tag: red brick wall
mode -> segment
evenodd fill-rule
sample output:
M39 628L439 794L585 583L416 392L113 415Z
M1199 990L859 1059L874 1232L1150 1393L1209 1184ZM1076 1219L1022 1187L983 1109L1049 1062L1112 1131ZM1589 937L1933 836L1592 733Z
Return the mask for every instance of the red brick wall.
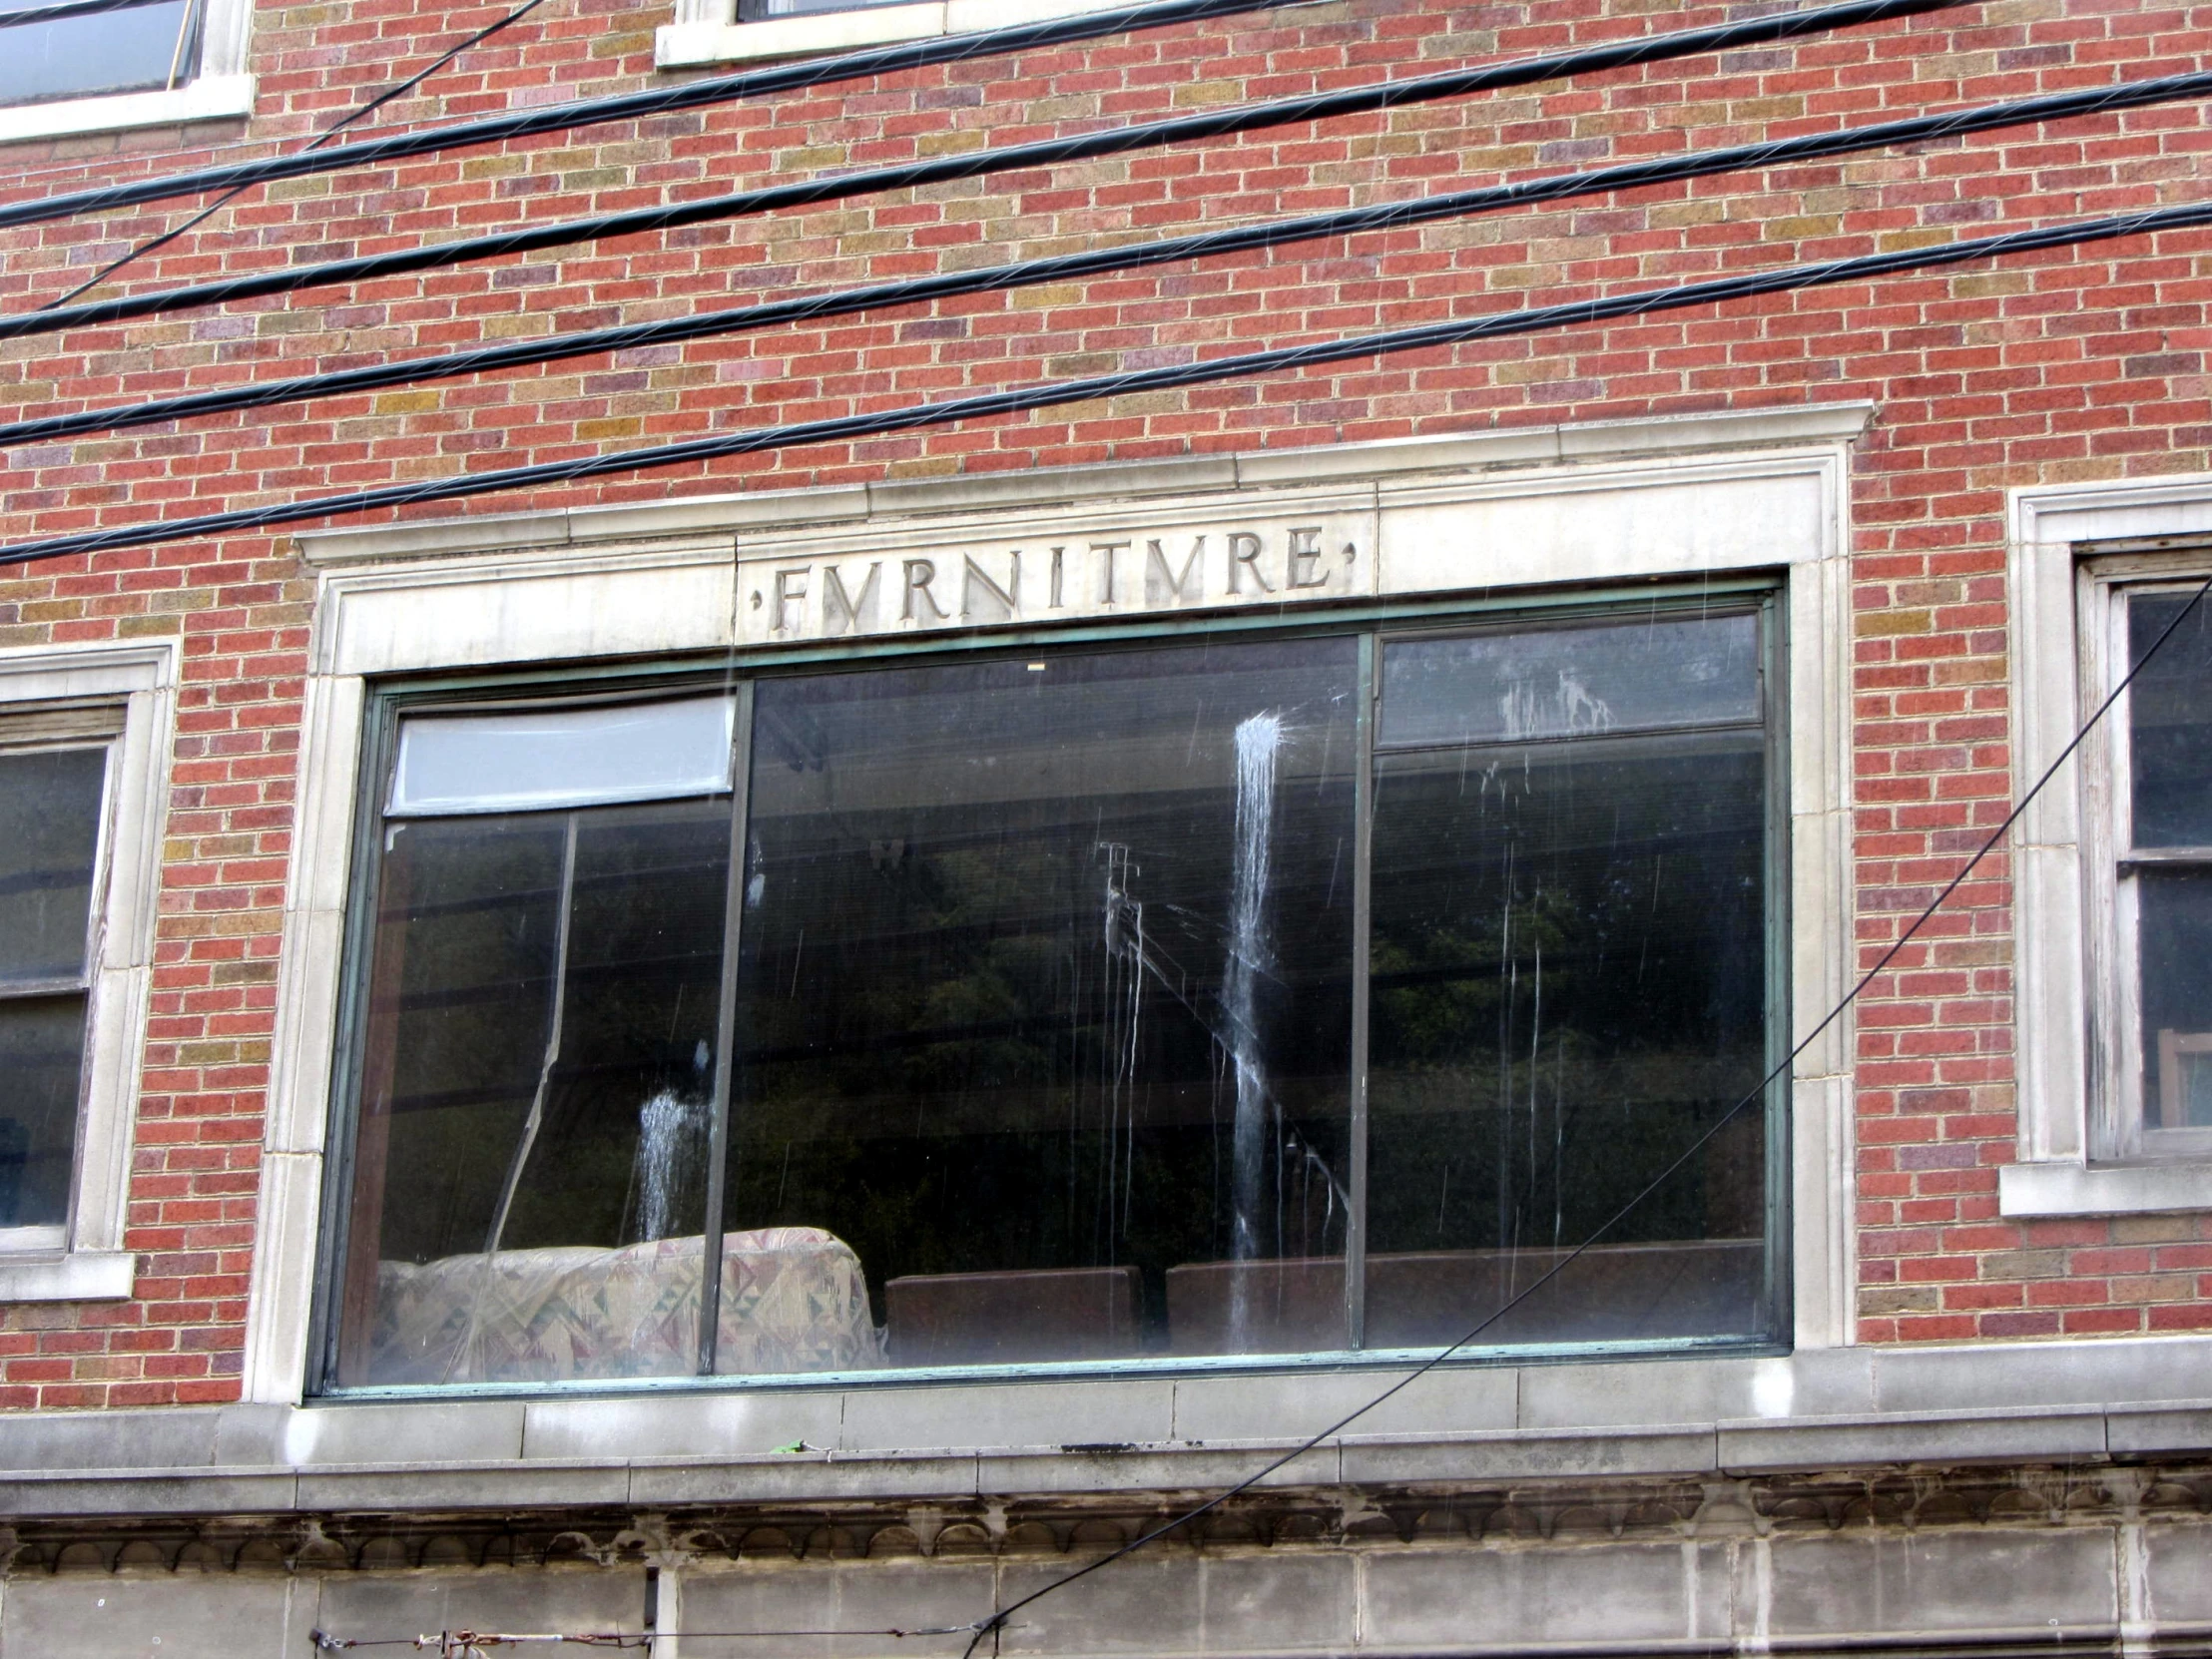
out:
M2191 232L1658 317L546 491L535 504L604 501L1844 398L1880 405L1855 467L1859 945L1869 963L2004 812L2009 784L2001 501L2008 486L2212 467L2203 363L2212 234ZM1020 292L10 453L8 539L629 445L1917 243L2196 196L2212 127L2189 104L1855 159ZM6 344L0 358L9 407L70 409L697 307L1167 232L2200 67L2212 8L2141 0L1994 0L1801 43L1269 134ZM187 661L128 1242L146 1261L133 1303L0 1310L0 1407L232 1398L238 1386L309 592L285 539L259 537L45 563L0 575L0 646L155 633L182 637ZM1589 0L1424 6L1346 0L466 152L254 191L128 276L145 288L866 164L1722 19L1720 6ZM1862 1334L1873 1342L2149 1331L2212 1325L2212 1248L2199 1218L2013 1226L1995 1219L1995 1170L2013 1146L2007 869L1993 858L1859 1009ZM253 47L262 103L254 122L0 152L0 188L12 197L282 148L499 11L373 1L261 9ZM425 121L649 83L654 8L554 0L399 108ZM36 305L191 204L0 234L0 310Z

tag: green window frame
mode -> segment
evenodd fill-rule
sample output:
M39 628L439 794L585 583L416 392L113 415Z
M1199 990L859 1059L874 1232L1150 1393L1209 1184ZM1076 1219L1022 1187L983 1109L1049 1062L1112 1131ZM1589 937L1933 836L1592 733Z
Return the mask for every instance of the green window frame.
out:
M313 1338L323 1392L538 1391L567 1386L600 1389L847 1383L936 1376L1072 1376L1241 1367L1268 1370L1397 1363L1463 1336L1469 1311L1479 1314L1522 1292L1578 1242L1596 1200L1564 1181L1565 1153L1551 1157L1551 1192L1540 1195L1546 1134L1562 1147L1570 1118L1577 1133L1597 1133L1589 1125L1607 1123L1613 1146L1633 1145L1640 1136L1652 1143L1599 1197L1608 1205L1627 1190L1637 1169L1654 1170L1665 1163L1665 1151L1694 1132L1729 1087L1751 1088L1788 1052L1789 804L1787 799L1785 641L1781 590L1770 580L1650 585L1630 593L1552 593L1531 599L1365 605L1292 620L1254 615L1163 625L1157 622L821 647L765 655L752 661L660 665L584 665L558 677L543 673L422 680L377 687L369 700L340 1022L340 1048L334 1070L334 1147L325 1196L324 1263ZM757 917L751 921L743 892L748 861L760 856L757 819L775 809L756 784L763 719L813 690L853 690L851 676L963 672L1016 677L1033 669L1048 681L1055 665L1109 660L1115 672L1141 670L1141 654L1276 646L1296 659L1298 651L1322 652L1348 675L1351 708L1337 731L1350 742L1350 766L1336 766L1349 825L1350 912L1345 916L1341 1048L1344 1067L1342 1112L1285 1133L1289 1115L1273 1105L1264 1160L1266 1180L1280 1193L1294 1161L1305 1174L1301 1217L1317 1203L1325 1210L1320 1249L1294 1255L1281 1242L1282 1224L1272 1254L1224 1247L1224 1260L1179 1263L1162 1274L1158 1260L1139 1267L1116 1259L1076 1269L1053 1265L1067 1277L1042 1284L1012 1283L1028 1271L976 1272L972 1263L956 1263L952 1271L909 1273L895 1279L869 1261L830 1269L809 1294L850 1298L855 1275L868 1279L859 1304L865 1312L903 1298L893 1328L951 1337L935 1342L891 1337L893 1351L851 1364L852 1346L820 1348L815 1368L732 1369L727 1300L751 1282L731 1275L737 1227L727 1226L746 1191L748 1100L745 976L750 927L761 938L774 931ZM697 1104L705 1109L684 1131L700 1143L689 1154L698 1191L696 1262L686 1295L697 1348L687 1351L681 1342L662 1345L662 1359L650 1375L621 1375L617 1369L553 1377L528 1365L502 1373L497 1366L449 1358L480 1341L486 1295L480 1286L455 1298L409 1286L446 1315L443 1339L425 1339L421 1352L432 1357L404 1377L361 1360L372 1349L364 1309L394 1294L380 1264L356 1248L366 1162L361 1154L363 1076L382 1041L387 1050L395 1039L376 1035L377 984L371 944L393 847L414 831L394 831L401 818L387 816L403 727L433 719L464 720L517 712L647 705L689 696L728 696L733 708L729 788L692 785L691 827L650 831L690 836L704 848L707 817L727 816L721 878L726 886L712 1031L698 1040L710 1061L702 1072ZM1597 1039L1571 1030L1565 1036L1516 1026L1519 1003L1469 992L1452 1005L1452 991L1472 978L1468 963L1487 959L1483 940L1450 939L1429 948L1461 951L1461 960L1412 960L1393 934L1384 939L1379 969L1375 906L1394 906L1416 917L1440 878L1425 876L1426 888L1385 877L1379 896L1375 867L1378 834L1402 839L1392 816L1399 795L1433 797L1422 811L1444 815L1459 809L1434 805L1452 795L1437 783L1439 757L1485 746L1548 751L1544 763L1562 781L1545 802L1576 800L1600 788L1609 768L1676 781L1674 789L1621 785L1632 794L1695 802L1703 792L1694 781L1755 774L1760 782L1755 823L1730 819L1731 884L1709 881L1696 901L1673 892L1656 866L1640 902L1656 914L1667 904L1693 919L1717 904L1724 908L1756 865L1758 919L1755 927L1738 928L1731 954L1730 1037L1725 1061L1712 1060L1682 1103L1666 1112L1637 1111L1629 1095L1659 1074L1689 1066L1680 1056L1648 1057L1638 1082L1634 1063L1614 1065L1607 1083L1605 1056L1570 1054L1577 1043L1587 1046ZM1669 694L1676 704L1652 726L1631 731L1545 731L1529 726L1516 738L1489 731L1393 728L1391 709L1412 706L1411 691L1384 692L1391 664L1431 659L1448 725L1454 705L1450 676L1464 672L1489 672L1515 641L1546 641L1570 630L1611 630L1606 640L1626 641L1631 624L1663 651L1662 634L1742 618L1757 689L1755 717L1745 718L1741 700L1716 714L1700 706L1696 689ZM1661 1264L1679 1285L1702 1274L1728 1287L1724 1300L1734 1313L1685 1315L1683 1329L1639 1332L1633 1320L1578 1331L1565 1318L1547 1329L1542 1321L1508 1312L1496 1330L1466 1348L1466 1363L1537 1356L1778 1350L1788 1345L1790 1282L1786 1196L1789 1189L1788 1079L1769 1080L1762 1100L1741 1114L1745 1132L1733 1135L1728 1192L1697 1199L1711 1212L1703 1225L1724 1231L1704 1254L1673 1250L1679 1260ZM1449 1113L1407 1103L1432 1084L1433 1052L1446 1054L1440 1070L1449 1073L1450 1035L1408 1039L1409 1025L1468 1030L1477 1016L1501 1022L1488 1057L1500 1068L1484 1131L1500 1149L1482 1177L1487 1183L1481 1221L1463 1198L1453 1199L1448 1166L1443 1170L1435 1230L1442 1249L1414 1248L1408 1201L1377 1205L1371 1182L1388 1178L1394 1195L1425 1179L1432 1165L1431 1143L1449 1142ZM1631 1261L1633 1249L1593 1250L1584 1260L1613 1275L1609 1291L1600 1275L1570 1267L1560 1274L1560 1286L1582 1277L1596 1287L1584 1299L1652 1299L1657 1269ZM431 1266L533 1254L507 1247L501 1235L516 1200L519 1171L537 1153L525 1147L510 1161L483 1251L438 1257ZM569 808L564 859L552 853L556 835L539 833L531 854L545 870L561 869L561 918L578 914L579 810ZM1018 1328L1052 1321L1036 1311L1048 1300L1070 1305L1069 1330L1109 1334L1102 1342L1067 1336L1058 1351L1022 1353ZM543 1064L515 1062L515 1076L535 1075L535 1091L511 1085L509 1110L539 1133L544 1114L524 1111L522 1094L545 1095L565 1037L519 1045L543 1055ZM1505 932L1524 924L1533 938L1539 976L1544 936L1557 936L1556 951L1571 952L1574 919L1529 908L1518 920L1510 889L1504 899ZM1216 1233L1233 1232L1251 1205L1233 1198L1244 1156L1236 1149L1238 1124L1216 1124L1216 1160L1224 1147L1232 1175L1216 1186L1232 1193L1227 1222L1215 1216ZM1567 1112L1560 1100L1563 1075L1590 1089L1609 1087L1621 1098L1605 1110ZM1223 1010L1234 1002L1237 950L1230 948L1218 982L1189 999ZM1214 1334L1194 1352L1161 1336L1163 1298L1175 1300L1173 1327ZM1216 1063L1227 1075L1232 1120L1240 1060L1233 1038L1214 1032ZM879 873L907 856L898 836L864 842ZM1277 1308L1297 1306L1268 1331L1245 1310L1264 1291ZM1127 1139L1128 1170L1141 1162L1134 1105L1121 1132ZM1334 1319L1341 1307L1342 1341L1310 1339L1317 1319ZM796 996L805 967L779 956L776 971L788 975ZM608 835L628 808L596 805ZM1504 983L1518 970L1497 945L1493 965ZM1505 1059L1511 1043L1533 1041L1530 1059ZM1624 645L1621 672L1635 676L1634 647ZM555 946L563 972L575 948L568 941ZM1234 930L1234 917L1214 917L1215 934ZM1681 987L1655 983L1651 996L1673 995ZM724 1274L705 1273L703 1263L722 1259ZM623 1210L625 1229L637 1212L631 1198ZM897 1253L899 1241L860 1254ZM621 1304L625 1320L635 1316L634 1298ZM1673 1225L1687 1228L1683 1199ZM1741 1011L1756 1004L1755 1030ZM1523 794L1530 802L1544 795L1534 784ZM1544 661L1533 661L1540 677L1554 672ZM1628 757L1608 762L1607 744ZM1106 907L1116 904L1108 875ZM1371 1230L1384 1247L1371 1252ZM1632 1010L1635 998L1612 998Z

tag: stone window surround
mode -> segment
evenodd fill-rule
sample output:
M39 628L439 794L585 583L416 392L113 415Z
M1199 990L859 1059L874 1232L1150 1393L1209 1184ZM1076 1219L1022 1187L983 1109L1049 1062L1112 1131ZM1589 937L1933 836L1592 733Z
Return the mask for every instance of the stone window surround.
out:
M978 31L1126 7L1131 0L922 0L743 23L736 22L737 0L675 0L675 21L656 30L655 67L667 70L736 62L788 59Z
M2086 865L2087 817L2102 794L2104 749L2093 734L2069 768L2028 808L2014 835L2018 1162L1999 1168L2000 1211L2008 1217L2084 1216L2212 1210L2212 1162L2173 1159L2127 1163L2098 1161L2109 1139L2098 1119L2106 1089L2090 1084L2095 1021L2111 1017L2100 1009L2090 928L2100 876ZM2015 792L2026 790L2043 772L2109 690L2103 644L2087 636L2103 611L2098 587L2118 574L2152 574L2159 542L2174 539L2212 544L2212 474L2014 489L2008 509L2007 589L2010 596ZM2124 548L2149 555L2117 569ZM2208 569L2201 549L2190 568Z
M193 78L174 88L102 95L40 103L0 106L0 144L155 126L176 125L252 115L257 81L249 71L248 50L253 8L252 0L206 0L199 69Z
M363 730L372 679L453 669L739 650L742 579L803 545L859 557L959 529L997 538L1028 524L1171 522L1237 505L1278 514L1309 496L1366 492L1382 536L1377 565L1388 566L1392 521L1433 550L1443 529L1493 550L1472 593L1665 576L1785 570L1788 639L1793 1030L1808 1031L1843 995L1851 962L1848 447L1872 417L1871 404L1853 403L715 497L306 533L298 539L318 583L303 721L299 818L288 881L273 1075L243 1384L248 1401L298 1404L309 1382L311 1313L325 1202L322 1178ZM1853 1342L1852 1139L1849 1019L1837 1023L1802 1057L1793 1091L1794 1346L1820 1350ZM1406 542L1420 590L1435 593L1434 561ZM1105 1379L1064 1382L1071 1414ZM776 1379L752 1387L805 1386L807 1379ZM891 1378L870 1391L910 1392Z
M129 642L0 650L0 721L10 712L71 700L120 702L125 716L108 775L101 926L92 964L87 1074L83 1077L72 1210L61 1248L0 1252L0 1302L121 1300L131 1295L136 1258L124 1249L127 1190L148 1012L158 891L160 833L175 713L178 651L172 643Z

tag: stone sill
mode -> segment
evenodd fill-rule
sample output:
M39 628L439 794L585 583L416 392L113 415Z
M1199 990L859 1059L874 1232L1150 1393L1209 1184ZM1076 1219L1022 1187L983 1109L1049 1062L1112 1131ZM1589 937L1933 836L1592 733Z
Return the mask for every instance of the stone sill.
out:
M402 1512L527 1506L852 1503L1184 1491L1229 1485L1381 1388L1378 1376L1216 1378L1110 1387L1052 1383L684 1395L44 1413L0 1417L0 1463L10 1515L359 1510ZM1339 1435L1270 1477L1272 1486L1386 1485L1413 1481L1705 1477L1874 1465L2072 1461L2212 1451L2212 1338L1815 1351L1787 1358L1438 1370L1376 1413L1371 1431Z
M1999 1166L2000 1214L2005 1217L2092 1217L2130 1214L2202 1212L2212 1210L2212 1165L2198 1163L2104 1166L2051 1162Z
M0 144L250 116L255 105L256 83L252 74L206 76L174 89L113 95L0 108Z
M12 1259L0 1255L0 1303L121 1301L131 1297L137 1260L133 1253L82 1251L30 1259Z

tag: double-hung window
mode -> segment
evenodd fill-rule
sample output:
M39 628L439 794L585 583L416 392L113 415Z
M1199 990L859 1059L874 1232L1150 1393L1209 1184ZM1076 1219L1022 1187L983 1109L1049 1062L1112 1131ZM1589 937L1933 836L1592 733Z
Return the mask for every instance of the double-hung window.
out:
M99 942L112 753L123 724L119 708L17 716L0 723L0 1251L59 1251L65 1246L75 1188L87 1063L88 1020Z
M1029 1367L1334 1362L1454 1342L1487 1320L1476 1350L1765 1344L1785 1329L1780 1091L1761 1087L1785 1040L1776 605L1751 596L1118 638L1068 646L892 653L588 688L391 689L375 701L338 1115L351 1140L333 1192L341 1242L324 1289L325 1379L339 1388Z
M0 105L30 104L113 94L172 90L194 79L199 69L206 0L0 0Z
M2115 1153L2156 1157L2212 1155L2212 606L2196 599L2201 579L2123 586L2111 592L2109 661L2118 669L2142 661L2111 726L2110 884L2115 940L2111 964L2111 1087L2117 1108Z

